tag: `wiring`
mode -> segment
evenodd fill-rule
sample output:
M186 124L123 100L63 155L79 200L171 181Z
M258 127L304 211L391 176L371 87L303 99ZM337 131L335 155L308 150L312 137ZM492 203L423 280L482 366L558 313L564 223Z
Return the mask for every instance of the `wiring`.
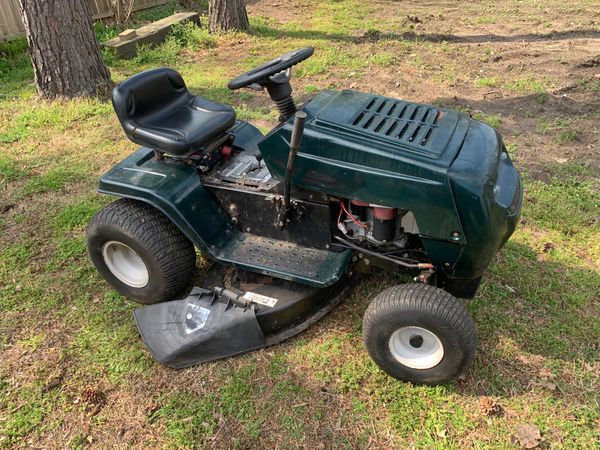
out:
M346 208L343 200L340 200L340 203L341 207L343 210L355 224L363 228L367 229L368 227L367 225L360 222L355 219L354 217ZM338 218L338 222L339 224L339 220Z
M394 256L395 254L402 253L419 253L424 255L427 256L427 252L417 249L409 249L403 248L401 249L395 249L395 250L383 253L384 255L389 256Z

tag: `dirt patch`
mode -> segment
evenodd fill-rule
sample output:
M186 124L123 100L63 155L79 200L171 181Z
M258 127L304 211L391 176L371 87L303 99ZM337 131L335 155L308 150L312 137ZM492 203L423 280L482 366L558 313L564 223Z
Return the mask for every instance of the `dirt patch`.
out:
M268 1L250 0L246 3L248 14L251 16L258 17L256 16L268 17L278 23L283 24L288 22L297 21L310 16L309 9L313 6L312 2L300 2L285 0L272 0Z
M379 52L382 42L393 43L387 52L397 59L396 63L385 67L369 66L358 79L351 77L339 78L335 72L328 75L328 82L337 87L345 87L428 103L435 102L463 108L470 112L498 115L502 118L499 129L507 142L517 146L517 162L535 177L548 179L548 166L569 163L589 165L591 171L600 171L600 158L598 154L598 118L600 114L600 71L598 63L600 45L599 14L581 9L574 9L567 20L564 12L551 7L537 8L531 5L501 6L493 9L443 2L432 11L431 5L417 5L398 2L373 2L369 16L380 29L357 30L349 40L333 34L325 38L361 46L360 54L367 56ZM292 18L280 12L297 10L291 3L277 0L276 4L257 2L249 6L251 13L270 15L282 23ZM413 44L422 42L441 45L442 51L433 50L424 55L420 47L402 55L394 44ZM551 122L557 119L569 121L562 129L539 132L545 122ZM448 76L448 80L442 79L450 69L460 73ZM414 61L425 59L424 68Z

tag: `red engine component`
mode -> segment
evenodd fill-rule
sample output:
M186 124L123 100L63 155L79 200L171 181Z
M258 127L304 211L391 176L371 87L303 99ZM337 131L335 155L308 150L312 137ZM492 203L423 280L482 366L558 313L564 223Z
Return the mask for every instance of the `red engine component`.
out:
M221 148L221 154L224 158L226 162L229 158L232 152L232 147L227 145L223 145Z
M356 215L362 223L359 223L359 225L370 230L370 234L373 240L381 242L392 242L396 234L396 220L398 213L398 209L384 206L376 205L360 200L350 200L351 205L352 215ZM344 211L349 217L351 215L344 207Z
M397 212L397 208L393 208L380 206L376 206L372 205L373 207L373 214L374 218L381 220L391 220L396 218Z

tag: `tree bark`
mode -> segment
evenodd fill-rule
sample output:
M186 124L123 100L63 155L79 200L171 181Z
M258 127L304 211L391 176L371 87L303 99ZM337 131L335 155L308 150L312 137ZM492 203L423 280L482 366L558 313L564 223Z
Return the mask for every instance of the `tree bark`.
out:
M209 32L230 31L236 30L239 31L244 31L249 29L249 23L244 2L244 0L209 0L208 10L209 22Z
M26 31L35 77L35 84L39 94L45 98L88 96L107 96L111 88L110 73L103 61L99 46L93 29L92 16L88 0L20 0L21 12Z

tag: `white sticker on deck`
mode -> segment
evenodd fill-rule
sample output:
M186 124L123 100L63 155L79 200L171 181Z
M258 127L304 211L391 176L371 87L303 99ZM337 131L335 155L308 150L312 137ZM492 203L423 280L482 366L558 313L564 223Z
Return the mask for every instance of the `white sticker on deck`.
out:
M211 311L209 309L196 305L192 303L189 303L186 308L185 312L184 321L185 330L186 334L190 334L197 331L201 329L205 326Z
M249 301L266 306L271 307L271 308L275 306L278 300L278 299L251 292L246 292L242 297L242 299Z

